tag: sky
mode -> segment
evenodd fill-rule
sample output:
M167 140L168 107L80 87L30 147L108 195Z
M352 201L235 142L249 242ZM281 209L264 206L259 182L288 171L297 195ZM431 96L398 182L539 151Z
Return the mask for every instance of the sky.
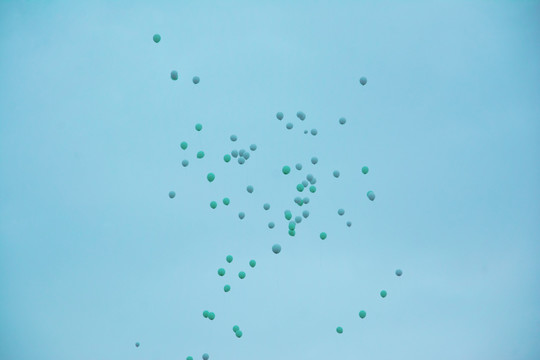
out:
M540 72L540 1L256 1L1 1L0 10L0 360L132 359L137 360L199 359L207 352L211 360L330 359L457 359L524 360L540 358ZM288 234L287 208L296 216L306 209L311 214L296 226L295 237ZM223 158L234 149L251 152L244 165ZM295 189L310 173L317 179L315 193ZM292 200L297 196L311 198L302 208ZM216 313L213 321L203 318L204 309ZM239 339L231 329L235 324L243 331ZM283 249L277 256L271 249L277 242ZM280 171L285 164L293 168L287 176ZM298 110L307 114L304 122L295 116ZM210 184L205 177L210 171L217 177ZM374 202L366 198L368 190L376 194ZM170 80L173 69L180 75L177 81ZM158 44L151 39L156 32L162 36Z

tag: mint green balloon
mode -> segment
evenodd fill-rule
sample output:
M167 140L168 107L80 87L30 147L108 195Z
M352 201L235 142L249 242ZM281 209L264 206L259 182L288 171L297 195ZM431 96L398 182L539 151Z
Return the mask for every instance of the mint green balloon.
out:
M320 234L320 238L321 240L325 240L327 238L327 234L325 232L321 232Z
M254 268L256 265L256 261L254 260L250 260L249 265L252 267L250 268Z
M282 170L283 174L287 175L288 174L289 174L291 170L289 166L283 166Z
M224 268L220 268L219 270L218 268L218 275L220 276L224 276L226 272Z
M188 146L188 143L184 141L180 143L180 145L183 150L186 150Z
M363 166L365 167L362 167L362 172L363 174L367 174L369 172L369 168L367 166Z
M229 163L231 159L231 155L227 154L225 154L224 157L224 161L228 163L228 161Z
M240 271L238 275L240 279L244 279L246 277L246 273L244 271Z
M229 264L230 263L233 261L233 256L231 255L227 255L226 260Z
M225 285L224 288L224 292L229 292L231 289L230 285Z
M338 332L336 333L342 334L343 332L343 328L341 327L337 327L336 331Z
M192 79L192 80L194 84L198 84L200 82L200 78L198 76L194 76Z
M207 175L207 179L209 182L213 182L215 179L215 174L211 173L208 173Z
M289 228L289 230L295 230L296 224L296 222L294 221L290 221L288 226Z
M316 192L316 188L313 184L309 189L311 193L315 193Z
M215 319L215 314L212 312L211 311L208 315L208 319L213 320Z
M387 295L387 291L383 290L380 292L380 296L383 298L385 298Z
M279 254L281 251L281 245L277 244L275 244L272 246L272 250L275 254Z
M233 332L235 332L235 333L239 330L240 330L239 326L238 325L234 325L233 328Z
M161 39L161 36L158 34L154 34L153 36L153 40L155 43L159 43Z
M296 191L302 192L304 189L304 185L302 184L298 184L296 188L298 190Z
M212 209L216 209L217 205L217 202L216 201L212 201L210 204L210 206Z
M290 236L294 237L295 235L295 230L289 230L288 232Z
M226 206L230 204L230 199L226 197L223 199L223 204L226 205Z
M359 317L363 319L366 317L366 312L363 310L359 312Z
M368 191L367 196L369 200L374 201L375 197L375 195L373 191Z
M202 129L202 125L199 123L195 125L195 129L198 131L201 131Z
M206 154L202 151L199 151L197 154L197 158L200 159L202 159L205 155Z
M292 214L290 210L286 210L284 213L285 217L287 220L291 220L292 216Z
M210 312L206 310L204 311L203 312L203 316L204 318L208 318L209 313Z
M235 332L236 336L239 338L241 338L243 334L241 330L239 330Z
M193 360L193 357L191 356L189 356L185 359L188 360Z

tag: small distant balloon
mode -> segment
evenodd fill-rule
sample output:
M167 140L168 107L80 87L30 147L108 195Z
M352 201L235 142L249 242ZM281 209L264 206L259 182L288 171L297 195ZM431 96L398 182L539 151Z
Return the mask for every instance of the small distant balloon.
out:
M270 208L270 204L266 203L263 205L264 210L269 210Z
M316 136L318 133L317 129L313 128L312 130L311 128L311 134L314 136Z
M375 199L375 195L373 191L368 191L367 196L369 199L369 200L373 201Z
M316 188L313 184L312 186L310 186L309 190L311 191L309 192L315 193L316 192Z
M233 142L237 141L237 136L233 134L234 135L230 135L230 140Z
M254 268L256 265L256 261L254 260L250 260L249 264L251 268Z
M229 292L231 290L231 286L227 284L227 285L224 286L224 292Z
M383 298L385 298L387 295L387 291L383 290L380 292L380 296Z
M208 315L208 319L210 320L214 320L215 318L215 314L212 312L211 311Z
M185 159L182 161L182 166L185 167L187 167L189 165L189 161Z
M290 230L290 228L288 232L290 236L295 236L295 230Z
M207 175L207 179L209 182L213 182L215 179L215 174L211 173L208 173Z
M197 154L197 158L200 159L204 158L205 154L203 151L199 151Z
M333 173L333 175L335 178L339 178L340 174L341 173L337 170L336 169Z
M295 166L296 169L300 171L301 169L302 171L302 164L301 163L297 163Z
M174 70L172 70L170 75L171 79L175 81L178 79L178 72Z
M281 251L281 245L277 244L275 244L272 246L272 250L275 254L279 254Z
M308 174L306 177L306 178L310 183L314 177L312 174Z
M243 271L240 271L238 275L240 279L244 279L246 275L247 274Z
M359 312L359 317L363 319L366 317L366 311L363 310Z
M237 158L238 156L239 155L237 150L232 150L231 153L232 157Z
M282 120L284 116L282 112L278 112L276 115L276 117L278 120Z
M289 174L291 170L289 166L283 166L282 170L283 174L287 175L288 174Z
M343 332L343 328L341 327L337 327L336 330L338 334L342 334Z
M301 223L302 219L302 217L300 216L296 216L295 218L295 222L297 223Z
M238 325L234 325L233 328L233 332L235 332L235 333L239 330L240 330L239 326Z
M290 210L286 210L284 213L284 215L287 220L291 220L292 216L292 214Z
M327 238L327 234L325 232L321 232L320 234L320 238L321 240L325 240Z
M230 263L233 261L233 256L231 255L227 255L226 260L229 264Z
M139 347L140 345L139 341L138 343L137 341L135 344L136 347Z
M238 215L241 220L244 219L245 215L245 213L244 212L240 212Z
M293 124L290 122L286 124L286 128L289 130L293 128Z
M296 226L296 222L294 221L290 221L288 226L289 228L289 230L295 230Z
M351 227L352 224L351 221L347 221L346 225L349 227Z
M198 123L195 125L195 129L198 131L201 131L202 129L202 124Z
M239 330L235 332L236 336L239 338L241 338L243 334L241 330Z
M212 201L210 204L210 206L212 209L216 209L217 205L217 202L216 201Z
M239 156L243 157L244 153L245 153L245 149L240 149L238 153Z
M231 159L231 155L227 154L225 154L224 157L224 161L228 163Z
M172 200L176 195L176 193L174 191L170 191L169 194L169 196Z
M257 145L255 144L251 144L250 146L250 150L252 151L256 151L257 149Z
M306 130L308 129L304 130L304 134L308 134L308 130Z
M269 228L272 229L275 227L275 223L273 222L269 222L268 225Z
M203 312L203 316L204 318L208 318L209 312L210 311L204 310Z
M246 159L243 157L239 157L238 159L238 163L241 165L245 163Z
M189 356L185 359L188 360L193 360L193 357L191 356Z
M223 204L226 205L226 206L230 204L230 199L226 197L223 199Z
M304 218L307 218L309 215L310 214L308 210L304 210L302 214Z
M402 273L403 273L401 269L397 269L395 272L396 276L398 276L398 277L402 275Z
M198 84L200 82L200 78L198 76L194 76L192 80L194 84Z
M244 159L247 160L249 159L250 155L251 154L247 151L245 151L243 155Z
M303 180L302 183L303 186L306 187L310 184L309 183L307 180Z
M158 34L154 34L153 36L153 40L155 43L159 43L161 39L161 36Z
M302 184L298 184L296 188L298 190L296 191L302 192L304 189L304 185Z
M309 204L310 200L309 197L305 197L304 199L303 197L303 203L305 204Z
M304 121L306 117L305 113L301 112L303 111L298 111L297 114L296 114L299 119L303 121L303 119Z
M346 123L346 119L343 117L339 119L339 123L342 125L344 125Z
M254 189L252 185L248 185L246 189L248 193L253 193Z
M359 81L361 82L359 83L363 86L366 85L367 82L367 78L365 77L361 77Z
M186 150L188 146L188 143L184 141L180 143L180 145L183 150Z
M218 271L218 275L220 276L224 276L225 274L226 273L224 268L219 268Z
M342 208L338 209L338 215L340 215L340 216L344 215L345 212L344 209L340 209Z
M369 172L369 168L367 166L363 166L365 167L362 167L362 172L363 174L367 174Z
M209 355L206 353L205 352L202 356L203 360L209 360Z
M314 164L314 165L318 163L318 158L316 157L312 157L311 160L312 164Z

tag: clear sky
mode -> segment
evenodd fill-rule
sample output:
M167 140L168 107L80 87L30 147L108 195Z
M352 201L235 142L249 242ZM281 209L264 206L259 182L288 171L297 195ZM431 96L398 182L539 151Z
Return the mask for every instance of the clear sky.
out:
M530 360L540 358L540 20L539 1L250 1L1 1L0 10L0 359L12 360L173 360L209 353L211 360L344 359ZM292 201L299 194L295 187L310 173L316 177L317 193L301 193L311 200L301 208ZM223 162L224 154L253 145L258 145L244 165ZM298 224L294 238L287 234L286 208L296 215L307 209L311 215ZM282 166L304 165L286 176L281 173ZM203 309L216 313L213 322L202 317ZM239 340L231 329L238 324L244 334ZM275 242L283 247L279 256L270 251ZM179 80L171 81L170 71L178 70ZM211 184L205 178L209 171L217 176ZM163 38L157 45L151 38L156 32ZM306 113L304 122L295 117L298 110ZM366 197L369 189L377 195L373 202ZM221 266L227 270L223 279L216 272ZM208 206L213 199L219 203L215 211ZM285 114L281 122L274 116L279 110ZM247 264L252 258L258 262L254 270ZM358 81L363 75L369 80L364 87ZM235 258L230 265L224 259L229 253ZM200 149L206 154L202 160L195 157ZM317 136L303 132L316 128Z

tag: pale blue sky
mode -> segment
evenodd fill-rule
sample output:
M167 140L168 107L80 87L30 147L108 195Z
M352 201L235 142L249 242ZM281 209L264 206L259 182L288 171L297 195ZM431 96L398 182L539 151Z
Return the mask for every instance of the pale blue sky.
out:
M332 1L145 1L1 1L0 10L0 360L183 359L209 353L211 360L348 359L528 360L540 358L540 123L540 3L536 1L462 2ZM317 178L317 191L302 209L294 204L295 186L310 172ZM223 162L223 154L256 143L258 148L245 165ZM296 216L307 207L311 214L290 238L282 211L290 208ZM280 167L299 163L305 167L284 177ZM214 322L201 317L204 309L216 312ZM231 328L239 324L244 336L237 340ZM270 251L274 242L283 245L279 256ZM303 129L317 128L318 136L303 135ZM294 116L299 109L308 115L303 123ZM217 175L213 184L205 180L210 170ZM372 203L365 195L370 189L378 196ZM173 83L170 70L177 70L181 78ZM224 279L216 275L219 267L228 269ZM151 40L156 32L163 37L158 45ZM197 150L205 150L205 159L195 159ZM225 282L233 286L230 294L222 292ZM281 123L274 116L279 110L286 115ZM404 270L401 279L393 275L396 267ZM227 195L232 200L228 208L220 200ZM243 281L235 275L243 269L248 275ZM359 77L367 76L367 86L359 86ZM258 261L255 270L248 267L250 258ZM190 81L195 74L202 79L197 86ZM199 134L193 129L197 122L205 127ZM360 173L364 164L371 168L367 176ZM235 256L230 266L224 261L227 254ZM213 199L220 203L214 211L208 205ZM314 155L320 159L315 167L308 160ZM178 145L185 140L190 144L185 152ZM184 158L191 162L187 169L179 165ZM321 231L329 233L325 242L318 238ZM365 320L357 316L361 309L368 311ZM274 230L266 228L269 220L277 222ZM169 190L177 191L176 199L168 199ZM338 180L331 175L336 168L342 173ZM389 292L384 300L378 294L383 288ZM266 201L273 206L266 213L262 207ZM344 126L337 124L340 117L348 118Z

